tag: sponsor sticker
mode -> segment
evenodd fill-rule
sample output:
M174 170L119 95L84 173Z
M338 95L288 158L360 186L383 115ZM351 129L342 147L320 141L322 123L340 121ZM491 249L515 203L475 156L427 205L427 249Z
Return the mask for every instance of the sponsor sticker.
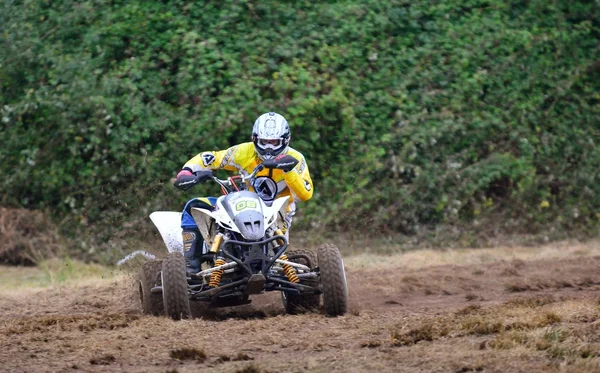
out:
M236 211L241 211L248 208L257 208L257 204L256 201L250 200L243 200L237 203L236 203L235 207Z
M233 147L228 149L224 157L223 158L221 163L219 167L222 168L227 164L232 156L233 152L238 148L235 146Z
M310 191L311 190L311 186L309 182L306 180L304 180L305 187L307 191Z
M182 235L184 243L185 242L190 242L195 240L196 238L196 234L193 232L184 232Z
M255 179L253 186L256 192L261 198L264 202L265 201L269 202L274 200L278 193L278 187L274 180L268 177L264 176L263 177L259 177Z
M204 166L208 166L212 164L215 160L216 159L213 153L203 153L201 157L202 157L204 165Z
M301 174L304 170L306 167L306 163L303 159L301 163L301 164L298 170L298 173Z

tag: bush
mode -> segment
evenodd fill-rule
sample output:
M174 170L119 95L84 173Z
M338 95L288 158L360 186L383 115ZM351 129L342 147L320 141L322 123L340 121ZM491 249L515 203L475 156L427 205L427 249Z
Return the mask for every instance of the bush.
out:
M37 263L41 260L53 257L59 251L59 237L58 230L47 215L42 212L22 209L0 208L0 264L21 265L29 265Z
M208 187L183 194L174 191L168 181L184 162L196 153L247 140L253 120L262 112L274 110L283 113L292 124L293 146L306 155L315 183L315 198L300 210L299 226L341 228L359 225L380 231L413 234L445 224L465 226L476 230L483 222L501 231L534 233L554 227L562 231L596 228L600 217L600 188L597 173L600 156L598 118L600 114L599 7L588 1L434 1L359 0L336 3L307 1L222 1L218 2L68 1L33 0L4 2L0 14L0 98L1 104L0 189L5 204L51 209L67 217L64 228L137 227L153 209L179 209L191 195L214 194L219 189Z

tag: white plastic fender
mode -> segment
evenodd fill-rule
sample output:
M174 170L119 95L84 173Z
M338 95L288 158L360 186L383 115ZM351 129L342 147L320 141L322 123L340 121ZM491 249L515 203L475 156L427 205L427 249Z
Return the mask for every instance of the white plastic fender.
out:
M158 230L169 252L183 252L183 243L181 223L181 212L169 211L157 211L148 215Z
M215 225L213 222L215 218L210 210L194 207L191 210L191 214L201 234L204 239L205 243L209 248L212 247L215 230Z
M289 201L289 197L279 197L272 203L271 207L266 207L265 220L265 228L267 228L277 221L277 215L281 210L285 216L285 206L286 208Z

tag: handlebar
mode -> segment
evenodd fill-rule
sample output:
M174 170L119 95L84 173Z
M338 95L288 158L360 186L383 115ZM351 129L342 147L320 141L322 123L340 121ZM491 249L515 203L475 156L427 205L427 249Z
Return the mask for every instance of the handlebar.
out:
M255 177L257 173L263 170L264 166L260 163L254 170L252 173L247 176L241 175L238 176L239 180L240 178L242 183ZM231 186L235 183L232 179L235 177L230 177L226 179L218 179L217 177L213 176L213 180L219 184L223 186Z
M247 180L253 179L256 175L256 174L264 169L264 165L260 164L253 170L253 172L247 176L241 175L230 177L226 179L219 179L213 175L213 180L220 185L225 195L231 188L238 189L235 181L238 179L240 180L242 184L245 184Z
M290 155L285 155L276 158L276 159L266 161L256 166L252 173L247 176L241 175L235 176L222 180L212 175L212 171L200 171L195 174L197 175L183 175L175 180L174 184L178 189L186 190L203 181L211 179L220 185L225 195L234 190L240 191L235 181L240 181L242 189L246 189L246 181L254 178L256 174L266 168L271 169L280 169L287 172L293 169L298 163L299 160Z

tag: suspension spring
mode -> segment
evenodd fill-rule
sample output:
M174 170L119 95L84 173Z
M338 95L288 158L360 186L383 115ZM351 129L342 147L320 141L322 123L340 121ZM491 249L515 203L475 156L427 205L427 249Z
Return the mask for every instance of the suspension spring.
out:
M296 271L291 265L287 264L282 264L283 270L289 281L293 283L297 283L300 281L297 275ZM287 255L283 254L278 258L284 261L288 261L288 259Z
M224 270L220 269L221 270L217 270L212 273L210 278L209 285L210 287L215 288L219 286ZM215 262L215 267L226 264L225 260L222 258L218 258Z
M279 235L283 236L284 234L284 232L280 229L278 229L274 231L274 235ZM284 244L283 240L276 240L278 245L280 245L280 246Z

